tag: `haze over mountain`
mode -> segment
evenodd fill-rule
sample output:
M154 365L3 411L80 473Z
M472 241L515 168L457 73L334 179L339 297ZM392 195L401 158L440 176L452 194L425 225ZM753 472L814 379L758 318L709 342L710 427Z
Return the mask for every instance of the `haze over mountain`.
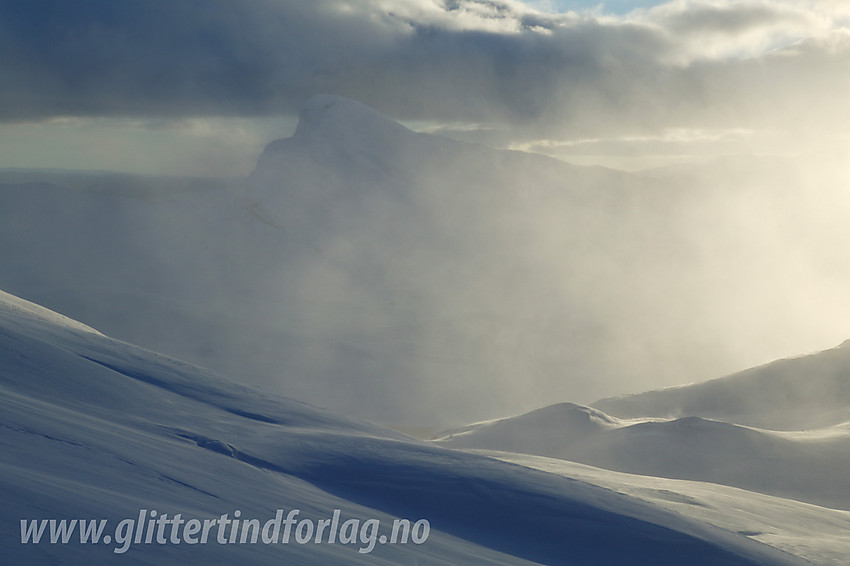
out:
M356 101L323 95L306 102L295 136L269 144L247 182L63 172L4 171L0 177L1 284L9 290L62 311L111 334L346 413L402 425L448 425L531 409L556 399L587 403L599 397L710 378L796 351L819 348L850 335L850 307L844 299L843 251L827 245L846 231L843 208L827 198L821 206L813 195L832 195L836 188L788 160L744 158L686 171L640 176L599 168L578 167L538 155L500 151L412 131Z

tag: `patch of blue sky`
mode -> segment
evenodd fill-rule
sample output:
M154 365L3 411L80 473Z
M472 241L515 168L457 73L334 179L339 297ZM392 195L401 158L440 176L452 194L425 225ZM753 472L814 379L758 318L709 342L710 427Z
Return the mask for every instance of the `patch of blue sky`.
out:
M586 11L592 11L610 14L616 14L623 15L640 8L650 8L667 2L660 0L607 0L603 1L595 0L522 0L527 4L534 6L535 8L551 12Z

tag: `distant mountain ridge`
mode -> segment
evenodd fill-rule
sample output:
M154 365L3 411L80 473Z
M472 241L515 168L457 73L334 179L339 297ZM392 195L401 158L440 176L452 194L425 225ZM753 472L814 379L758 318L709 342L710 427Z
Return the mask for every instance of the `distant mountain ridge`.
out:
M685 417L673 420L636 419L619 421L594 409L567 404L559 404L518 416L472 425L438 434L435 440L437 444L454 448L507 452L556 458L622 472L660 477L710 482L839 509L850 510L850 491L846 479L846 471L850 465L850 426L845 425L803 433L779 433L696 417Z
M816 353L779 360L727 376L705 382L604 399L594 402L593 406L613 415L624 418L645 417L659 417L676 418L687 416L695 416L776 430L792 430L818 428L850 421L850 339L837 347Z
M567 403L551 405L521 415L474 424L437 434L436 443L452 447L503 451L557 458L624 472L674 478L707 481L827 506L850 510L850 485L846 480L846 470L850 468L850 340L838 347L809 355L780 360L728 376L706 382L604 400L588 407Z

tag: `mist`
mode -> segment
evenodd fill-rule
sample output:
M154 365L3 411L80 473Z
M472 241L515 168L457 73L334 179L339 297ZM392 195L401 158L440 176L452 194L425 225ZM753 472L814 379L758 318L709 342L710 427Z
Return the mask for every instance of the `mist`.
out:
M79 10L42 0L0 3L0 162L3 190L1 287L79 319L107 333L320 405L398 426L442 426L528 410L555 401L587 403L603 397L718 377L756 364L837 345L850 335L847 241L847 158L848 9L840 2L690 0L648 5L615 13L569 4L570 12L545 11L547 4L504 1L225 2L120 4L96 1ZM50 172L42 168L108 170L124 173Z
M708 379L781 357L834 346L850 335L850 304L844 291L850 279L846 249L848 200L842 189L847 179L839 154L780 159L753 155L725 158L703 165L634 173L572 165L540 155L502 151L411 131L364 105L336 97L315 97L304 108L295 136L271 143L245 181L165 177L16 173L4 174L4 242L9 242L0 275L8 289L67 313L108 333L318 405L399 427L445 426L529 410L557 401L589 403L598 398Z
M448 418L468 420L529 409L557 400L589 403L599 397L707 379L777 358L838 345L848 330L844 315L848 305L836 278L835 242L843 240L846 209L839 178L841 160L732 157L702 167L637 176L602 169L575 167L529 155L506 154L393 132L378 149L361 135L376 128L371 123L358 125L355 143L336 130L314 142L321 152L314 170L304 171L304 163L318 156L281 146L273 172L255 173L254 186L263 188L267 213L278 211L284 231L315 249L303 252L300 282L285 285L309 298L290 303L311 306L297 315L326 340L321 360L330 360L333 376L363 374L370 395L389 395L397 407L413 401L402 413L409 418L426 398ZM345 347L359 349L353 365ZM376 378L389 366L395 368L384 381Z

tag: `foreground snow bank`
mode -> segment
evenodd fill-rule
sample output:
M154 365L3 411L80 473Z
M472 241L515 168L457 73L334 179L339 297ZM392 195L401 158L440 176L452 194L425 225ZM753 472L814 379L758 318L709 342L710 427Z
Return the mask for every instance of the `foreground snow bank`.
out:
M431 524L431 536L423 545L380 545L367 555L355 544L210 544L204 545L146 544L132 545L121 559L131 564L236 563L348 564L526 564L530 561L547 564L712 565L799 564L794 557L740 535L682 517L651 504L579 480L422 443L365 422L352 420L285 398L268 396L193 367L71 325L22 302L0 311L0 406L1 445L0 480L6 503L0 512L3 554L12 563L102 564L114 562L114 550L109 544L21 544L18 529L20 519L104 518L114 522L137 515L141 509L204 518L239 512L245 517L272 517L278 508L299 509L302 516L324 518L339 510L344 517L377 518L388 524L395 518L426 518Z

